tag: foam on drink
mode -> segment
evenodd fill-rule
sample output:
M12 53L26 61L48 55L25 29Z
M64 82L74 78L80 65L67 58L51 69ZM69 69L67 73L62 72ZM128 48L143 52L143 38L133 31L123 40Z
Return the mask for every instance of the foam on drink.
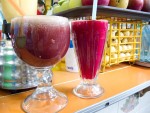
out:
M52 18L49 16L27 16L18 18L12 20L12 25L11 30L12 36L12 40L15 51L20 58L28 64L32 66L39 67L44 67L53 65L59 61L66 53L67 50L69 46L70 36L70 30L67 18L59 17L56 16Z

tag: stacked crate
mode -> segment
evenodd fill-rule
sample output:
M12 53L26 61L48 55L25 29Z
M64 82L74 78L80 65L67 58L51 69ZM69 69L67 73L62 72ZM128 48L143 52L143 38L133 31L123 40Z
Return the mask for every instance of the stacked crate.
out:
M109 22L109 27L108 36L105 49L103 58L101 71L104 72L105 68L115 64L119 64L119 63L128 61L129 62L133 62L140 59L141 43L142 32L142 28L143 24L142 21L128 19L124 18L111 17L105 18L107 17L98 17L98 19L102 19L103 18L108 20Z

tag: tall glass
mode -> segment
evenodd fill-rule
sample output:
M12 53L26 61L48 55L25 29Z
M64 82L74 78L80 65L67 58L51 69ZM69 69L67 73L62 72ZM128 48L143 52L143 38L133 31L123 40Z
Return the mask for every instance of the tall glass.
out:
M55 16L25 16L23 17L19 17L12 19L11 24L11 36L13 47L18 57L31 66L35 67L35 68L38 72L39 81L38 86L34 93L26 98L23 103L22 106L24 111L30 113L53 113L57 112L66 106L67 102L68 102L67 98L64 94L59 92L52 86L51 87L52 77L52 71L50 70L52 66L61 60L61 59L66 53L69 46L70 38L70 28L69 23L67 18Z
M106 40L106 36L108 28L108 21L104 20L80 20L76 21L73 21L72 24L72 31L74 44L80 70L80 76L82 80L82 81L73 91L76 96L83 98L95 98L99 96L103 93L103 89L97 82L97 77L99 69L101 64L103 52Z

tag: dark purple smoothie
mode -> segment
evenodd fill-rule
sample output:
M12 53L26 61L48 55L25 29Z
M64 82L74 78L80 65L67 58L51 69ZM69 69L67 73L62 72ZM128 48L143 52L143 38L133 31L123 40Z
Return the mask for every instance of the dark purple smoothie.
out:
M104 47L106 39L106 36L108 28L108 22L104 20L78 20L80 21L76 21L72 22L72 28L73 38L75 46L76 54L78 59L79 67L80 67L81 77L84 79L94 79L96 76L99 69L103 54Z
M70 38L70 29L68 19L63 17L53 16L26 16L24 17L16 18L12 20L11 30L12 36L12 40L14 49L17 54L23 61L32 66L38 67L42 67L51 66L55 64L65 55L67 50L69 46Z

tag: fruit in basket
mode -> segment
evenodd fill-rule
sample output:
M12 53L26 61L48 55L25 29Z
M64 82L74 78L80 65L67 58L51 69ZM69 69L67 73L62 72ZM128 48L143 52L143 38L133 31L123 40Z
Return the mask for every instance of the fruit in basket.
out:
M118 39L112 39L112 44L118 44ZM108 41L108 45L110 45L110 41Z
M66 1L62 3L61 7L61 11L64 11L69 9L69 0L66 0Z
M129 0L128 10L129 9L138 10L142 10L144 4L144 0Z
M121 41L121 43L127 43L128 41L128 39L127 38L123 38Z
M121 45L119 47L119 51L123 51L123 49Z
M123 34L124 32L124 36L130 36L130 31L124 31Z
M105 57L105 64L109 63L109 56L107 54Z
M112 53L117 51L115 47L113 46L111 46L111 51Z
M141 10L145 11L150 12L150 0L144 0L144 1L143 9Z
M118 44L118 39L112 39L112 43L114 44Z
M128 42L134 42L134 39L132 38L128 38Z
M124 35L124 33L122 32L120 32L120 36L123 37ZM119 32L115 32L117 33L114 35L119 36Z
M55 14L61 12L61 8L59 4L55 4L53 7L53 12L51 13Z
M128 49L127 45L123 45L122 47L123 51L127 51Z
M132 30L130 33L130 36L134 36L134 32Z
M112 39L115 39L116 37L115 38L116 34L117 31L111 31L113 32L108 31L108 36L110 36L111 34Z
M133 49L133 45L129 44L130 45L127 45L128 50L132 50Z
M127 8L128 6L129 0L110 0L110 1L109 5L115 7L123 8Z
M116 32L118 31L112 31L112 35L111 33L112 37L112 38L116 38L115 35L116 37Z
M60 6L67 0L59 0L58 3Z
M81 0L70 0L69 5L69 9L82 6Z
M108 6L108 5L110 1L111 0L98 0L98 5L103 5ZM92 0L92 1L93 1L94 0Z
M117 36L120 36L120 41L121 40L123 39L124 35L124 33L122 32L120 32L120 35L119 35L119 31L118 33L117 31L115 35Z
M111 58L111 63L117 63L117 61L118 55L116 54L112 54L112 58L111 56L112 60Z
M119 57L120 61L124 61L126 56L124 53L120 53Z
M129 53L124 54L126 55L126 60L130 60L131 54Z
M89 5L93 5L93 0L82 0L82 5L85 6ZM110 0L98 0L98 5L103 5L108 6Z

